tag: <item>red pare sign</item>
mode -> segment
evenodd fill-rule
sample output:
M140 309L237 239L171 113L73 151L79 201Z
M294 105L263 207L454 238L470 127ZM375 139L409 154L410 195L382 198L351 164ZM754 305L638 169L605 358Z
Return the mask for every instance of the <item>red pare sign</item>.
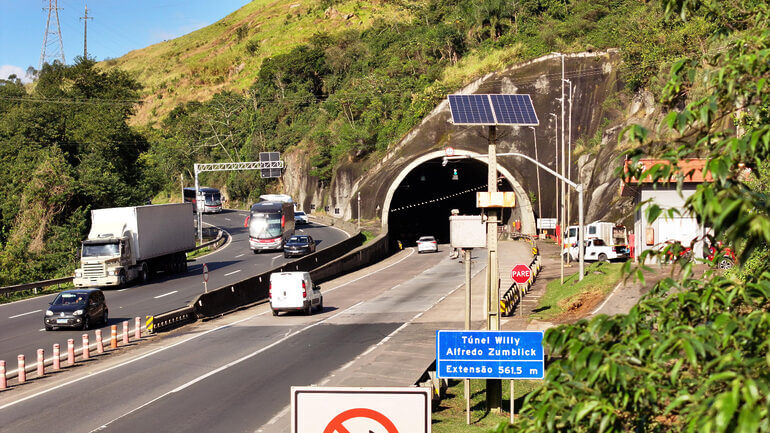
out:
M523 284L530 280L532 275L531 270L527 265L522 264L518 264L513 267L511 274L513 281L519 284Z

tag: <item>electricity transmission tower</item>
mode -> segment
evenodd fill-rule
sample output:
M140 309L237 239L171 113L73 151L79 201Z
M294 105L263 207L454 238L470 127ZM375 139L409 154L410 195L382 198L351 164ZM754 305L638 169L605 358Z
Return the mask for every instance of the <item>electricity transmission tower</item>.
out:
M42 46L39 67L42 68L42 65L50 60L60 60L62 64L66 64L63 47L63 43L58 11L62 9L58 7L58 0L48 0L48 8L44 7L43 11L48 11L43 43ZM52 27L52 16L56 20Z
M85 6L85 16L79 18L84 21L84 45L83 58L86 59L88 58L87 51L87 24L89 19L93 21L93 17L89 17L88 15L88 11L87 4Z

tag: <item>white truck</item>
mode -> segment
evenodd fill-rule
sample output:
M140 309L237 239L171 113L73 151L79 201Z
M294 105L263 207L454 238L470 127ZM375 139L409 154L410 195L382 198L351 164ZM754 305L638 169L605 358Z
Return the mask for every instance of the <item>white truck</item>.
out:
M628 249L624 246L615 246L607 245L603 239L595 238L585 240L584 261L600 261L623 260L629 258ZM579 251L576 243L563 252L563 258L566 263L568 258L567 254L569 254L569 260L573 261L578 261L579 257Z
M187 268L186 252L195 248L195 230L191 203L170 204L98 209L91 211L91 229L87 239L82 242L80 269L76 269L73 281L75 287L121 287L136 279L147 281L153 273L160 271L167 273L185 272Z
M313 310L323 311L323 297L320 291L320 286L314 285L308 272L279 272L270 274L269 301L273 316L277 316L280 311L300 311L307 315L311 314Z

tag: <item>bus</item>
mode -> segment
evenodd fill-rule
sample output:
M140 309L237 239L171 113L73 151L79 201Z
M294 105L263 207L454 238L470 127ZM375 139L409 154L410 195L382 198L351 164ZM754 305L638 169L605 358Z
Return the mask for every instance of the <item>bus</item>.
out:
M221 193L217 188L205 187L199 187L199 200L195 199L195 187L185 187L183 190L184 202L189 202L193 203L193 212L200 210L204 213L218 213L222 211Z
M277 202L281 202L292 203L294 207L295 212L300 210L298 203L294 202L291 196L287 194L264 194L259 196L259 202L270 201Z
M295 228L294 208L292 203L268 201L262 201L251 206L250 213L245 224L249 230L249 245L254 254L268 250L282 250L286 241L294 234Z

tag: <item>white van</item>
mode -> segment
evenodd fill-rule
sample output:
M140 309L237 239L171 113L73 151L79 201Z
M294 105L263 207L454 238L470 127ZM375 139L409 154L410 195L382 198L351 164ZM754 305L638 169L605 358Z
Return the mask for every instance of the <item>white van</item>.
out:
M308 272L282 272L271 274L269 296L270 304L273 315L277 316L280 311L304 311L305 315L310 315L313 309L323 310L323 297L320 291L320 286L314 285Z

